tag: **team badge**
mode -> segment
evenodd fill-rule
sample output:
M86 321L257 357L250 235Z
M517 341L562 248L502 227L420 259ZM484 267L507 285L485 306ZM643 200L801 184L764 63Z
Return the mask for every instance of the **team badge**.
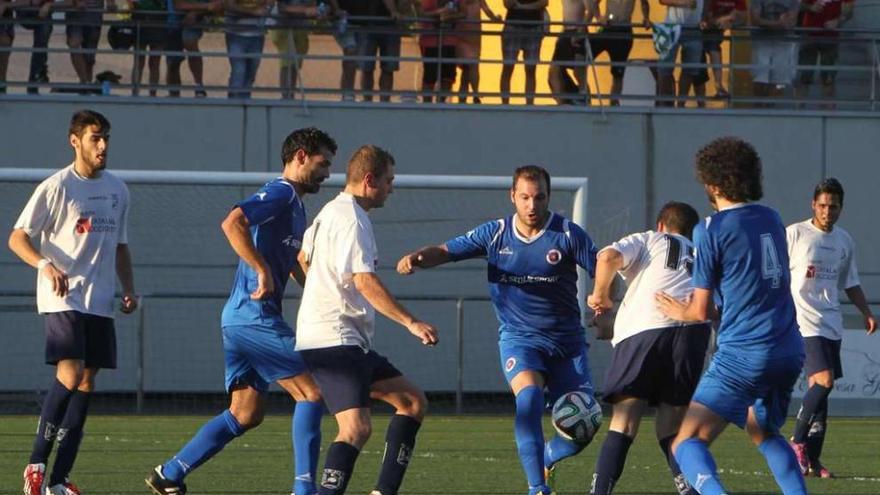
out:
M810 265L807 267L806 278L815 278L816 276L816 268L814 265Z
M322 475L321 486L331 490L337 490L343 486L346 475L343 471L333 469L325 468Z
M505 372L509 372L513 370L517 363L516 359L513 357L511 357L506 360L505 365Z
M560 251L556 249L552 249L547 252L546 256L546 260L549 264L554 265L558 264L562 260L562 255Z

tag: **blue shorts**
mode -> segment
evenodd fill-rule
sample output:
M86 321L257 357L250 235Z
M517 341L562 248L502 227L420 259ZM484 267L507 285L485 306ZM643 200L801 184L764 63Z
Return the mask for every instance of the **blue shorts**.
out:
M586 344L577 349L562 355L548 352L542 349L517 343L500 342L499 346L502 369L509 384L518 373L526 370L539 372L544 376L548 403L552 404L565 393L579 390L593 395L593 389Z
M293 333L286 329L255 325L253 326L227 326L222 328L224 353L225 353L225 386L228 393L235 385L247 385L262 393L267 391L269 384L278 380L296 376L306 371L306 366L299 353L295 351L295 341Z
M740 353L721 350L715 354L708 369L700 380L692 400L704 405L728 421L744 429L747 419L749 407L754 407L759 426L766 432L777 433L785 421L793 387L799 377L804 359L803 354L778 358L756 357L745 356Z

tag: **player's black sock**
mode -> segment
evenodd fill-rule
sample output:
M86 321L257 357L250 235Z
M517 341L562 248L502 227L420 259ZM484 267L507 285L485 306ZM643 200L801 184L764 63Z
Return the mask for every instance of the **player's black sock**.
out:
M43 402L37 433L34 441L30 460L30 464L41 463L46 463L52 448L55 437L57 433L57 429L65 414L68 403L74 391L68 389L58 380L54 379Z
M821 466L820 459L827 431L827 423L828 399L826 398L822 403L813 418L806 440L807 454L812 468L817 469Z
M796 443L805 443L814 416L819 409L822 402L826 400L832 389L818 384L813 384L805 393L801 407L798 413L793 435L793 441Z
M396 414L391 419L386 435L386 440L383 461L376 489L383 495L397 495L414 449L416 435L421 425L420 421L408 416Z
M615 484L622 474L628 451L632 443L632 439L622 433L609 430L609 431L604 441L597 461L590 492L591 495L607 495L611 494Z
M359 450L354 446L344 442L333 442L329 447L327 453L320 483L318 487L318 495L337 495L345 493L346 488L354 468L355 463L359 454Z
M83 430L89 404L90 394L77 390L70 398L65 415L60 424L57 435L58 445L57 454L48 485L52 486L64 482L71 470L75 461L83 435Z
M678 463L671 449L671 445L676 435L672 435L661 439L658 443L667 461L667 463L673 476L673 480L676 488L680 495L699 495L690 485L686 477L682 472Z

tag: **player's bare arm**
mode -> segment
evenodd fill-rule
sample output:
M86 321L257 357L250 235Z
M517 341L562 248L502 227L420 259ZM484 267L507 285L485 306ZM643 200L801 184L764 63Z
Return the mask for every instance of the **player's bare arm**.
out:
M417 319L393 297L375 273L366 272L353 274L353 280L356 288L376 310L393 321L405 327L425 345L434 345L438 343L439 339L437 328L432 325Z
M221 224L222 229L235 253L251 267L258 274L258 288L250 295L253 300L263 299L274 292L274 283L265 260L255 247L251 238L249 228L249 223L240 207L235 207L227 216Z
M128 244L118 244L116 251L116 270L122 289L122 304L120 310L126 314L132 313L137 307L137 299L135 293L131 253Z
M38 269L41 275L52 281L53 293L59 297L64 297L68 291L68 279L66 274L59 269L49 260L43 261L44 258L34 246L31 242L30 236L22 229L14 229L10 235L8 242L8 247L21 259L26 263L31 266Z
M290 277L296 281L300 287L305 287L305 283L306 277L305 271L308 267L307 263L303 265L304 260L300 261L301 260L300 256L297 257L299 264L293 267L290 272Z
M873 334L877 328L877 322L868 304L865 296L860 286L855 286L844 290L848 298L859 310L862 314L865 322L865 327L868 335Z
M624 263L622 254L614 248L604 248L597 256L597 261L593 292L587 299L587 305L597 313L612 309L613 303L611 296L612 285L618 270L622 268Z
M705 321L711 318L713 310L712 293L711 289L695 288L690 301L680 301L663 292L658 292L655 296L655 300L659 309L667 316L672 319L684 322L698 322Z
M448 250L445 245L430 246L425 247L404 256L400 259L397 265L397 270L399 274L408 275L414 273L416 268L428 269L451 261Z

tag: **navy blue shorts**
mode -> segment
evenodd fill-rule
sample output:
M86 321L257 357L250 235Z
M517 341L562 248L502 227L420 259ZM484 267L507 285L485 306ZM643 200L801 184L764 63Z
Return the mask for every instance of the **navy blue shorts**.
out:
M607 402L614 403L623 395L648 401L652 406L661 403L679 406L688 405L702 373L711 332L708 324L697 324L679 327L648 330L629 337L617 344L613 350L610 364L607 370L602 396Z
M805 354L804 371L808 377L823 370L830 370L833 374L835 380L843 377L843 372L841 360L841 340L834 340L819 336L815 337L804 337L804 342Z
M321 392L328 411L333 415L349 409L370 407L370 386L376 382L401 376L401 372L390 363L387 358L372 350L366 352L358 346L348 345L299 351Z
M65 311L45 314L46 343L45 352L45 363L54 365L62 360L69 359L82 360L87 368L100 368L115 369L117 365L117 353L114 320L111 318L82 313L78 311Z

